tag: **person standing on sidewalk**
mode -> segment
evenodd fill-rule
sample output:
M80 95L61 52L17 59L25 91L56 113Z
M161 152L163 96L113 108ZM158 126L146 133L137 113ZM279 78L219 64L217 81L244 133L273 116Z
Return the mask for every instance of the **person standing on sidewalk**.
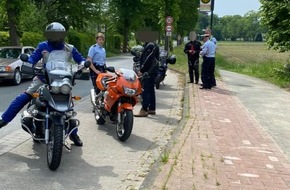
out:
M184 53L188 54L187 55L188 61L188 69L190 81L187 83L193 83L195 77L195 84L198 84L199 80L199 55L201 48L201 44L200 42L196 40L196 34L194 31L190 33L190 41L185 45L184 49Z
M158 45L153 42L148 42L144 44L144 48L140 58L140 71L138 72L138 76L142 76L146 71L149 75L149 77L144 77L142 80L142 85L143 91L141 95L142 97L142 107L139 113L134 115L136 117L147 117L149 113L150 114L155 115L156 113L156 106L155 85L155 80L158 74L159 68L159 49Z
M106 52L105 48L103 46L105 39L105 38L104 34L100 33L97 33L96 36L96 44L92 45L89 49L88 55L87 57L87 61L89 61L93 64L90 65L90 74L93 86L94 86L95 92L97 95L100 91L97 87L96 83L96 79L99 73L105 72L105 68Z
M202 47L202 52L201 50L200 54L203 58L202 69L201 77L203 85L200 89L211 89L212 85L213 78L214 74L215 64L215 56L216 46L213 42L209 40L210 35L208 34L204 34L203 36L203 40L204 44Z
M210 41L212 41L217 47L217 42L216 38L212 35L212 32L210 28L208 28L205 30L205 34L209 34L211 36L209 37Z
M216 38L212 35L212 32L210 28L208 28L205 30L205 34L209 34L209 40L213 42L216 46L217 48L217 42ZM212 87L216 86L216 81L215 76L213 71L212 82ZM215 67L214 65L214 69L215 71Z

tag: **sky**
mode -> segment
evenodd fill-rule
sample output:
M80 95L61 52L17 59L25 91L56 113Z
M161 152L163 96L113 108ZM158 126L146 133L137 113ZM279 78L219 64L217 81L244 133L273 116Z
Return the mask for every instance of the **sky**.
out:
M261 5L259 1L260 0L214 0L214 2L215 4L213 13L217 15L219 16L217 17L222 17L226 15L239 15L243 16L248 12L252 10L254 11L258 11Z

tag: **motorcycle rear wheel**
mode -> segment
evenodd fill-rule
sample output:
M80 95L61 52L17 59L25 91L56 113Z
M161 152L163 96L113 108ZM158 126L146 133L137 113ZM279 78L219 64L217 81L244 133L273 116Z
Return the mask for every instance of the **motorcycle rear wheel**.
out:
M56 170L59 166L61 161L63 145L63 126L59 125L56 125L52 124L50 129L49 136L49 142L47 145L47 163L50 170Z
M116 132L119 140L123 142L125 142L130 136L132 131L133 125L133 114L132 110L125 110L125 111L121 113L121 122L116 124Z

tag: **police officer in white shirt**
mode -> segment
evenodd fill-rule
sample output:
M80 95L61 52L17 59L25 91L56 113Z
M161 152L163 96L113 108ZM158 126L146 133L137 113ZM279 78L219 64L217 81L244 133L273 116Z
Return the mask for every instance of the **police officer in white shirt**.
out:
M96 44L92 45L89 49L87 60L91 62L92 63L90 66L90 71L92 83L94 87L96 94L97 94L101 91L97 88L96 83L96 79L99 73L105 72L106 56L106 51L104 47L103 46L105 39L105 38L104 34L100 33L97 33L96 36Z
M202 52L201 50L200 54L203 58L202 68L201 79L203 84L201 88L199 89L211 89L212 85L213 78L214 74L215 64L215 58L216 46L213 42L209 40L210 35L208 34L204 34L203 36L203 40L204 44L202 47Z

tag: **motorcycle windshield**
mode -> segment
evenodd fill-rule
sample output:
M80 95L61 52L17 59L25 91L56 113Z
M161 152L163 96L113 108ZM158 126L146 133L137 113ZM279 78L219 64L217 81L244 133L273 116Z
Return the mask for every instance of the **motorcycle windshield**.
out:
M166 60L168 56L168 52L165 50L160 50L160 55L159 53L160 61L165 61Z
M129 82L135 82L137 79L137 77L134 71L129 69L125 69L124 68L120 69L120 71L123 75L123 77Z
M66 72L70 72L71 74L72 68L72 63L69 62L70 55L68 52L61 50L55 50L49 53L46 65L46 69L49 74L51 72L49 71L58 70L64 71Z
M168 57L168 52L165 50L160 50L160 55L159 53L160 57Z

